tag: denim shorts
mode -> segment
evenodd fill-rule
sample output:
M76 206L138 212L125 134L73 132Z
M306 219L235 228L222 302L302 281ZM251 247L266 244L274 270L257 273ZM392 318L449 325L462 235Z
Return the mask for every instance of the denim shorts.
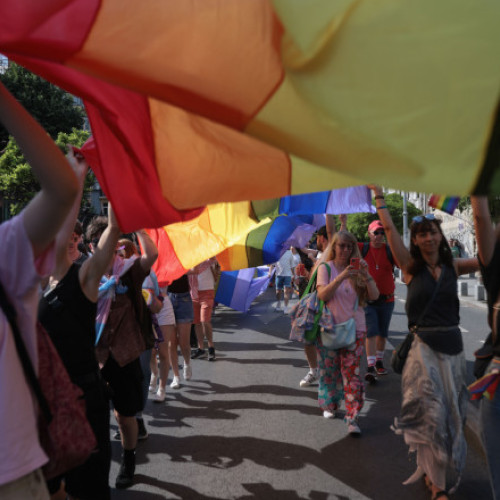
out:
M168 292L168 296L170 299L174 311L175 319L177 324L184 323L192 323L194 316L192 301L191 297L190 292L178 293Z
M289 288L291 287L291 276L276 276L275 282L275 286L276 290L282 290L284 287Z
M388 331L394 307L394 302L386 302L379 305L367 305L365 308L365 312L367 331L367 337L369 338L379 336L386 338L388 337Z

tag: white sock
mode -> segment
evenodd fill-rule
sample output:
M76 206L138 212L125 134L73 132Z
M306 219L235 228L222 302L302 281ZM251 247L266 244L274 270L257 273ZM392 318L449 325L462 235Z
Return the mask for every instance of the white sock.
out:
M367 356L367 362L369 367L372 366L374 366L376 361L376 356Z
M376 354L376 360L379 361L383 361L384 357L384 351L378 351L377 349Z

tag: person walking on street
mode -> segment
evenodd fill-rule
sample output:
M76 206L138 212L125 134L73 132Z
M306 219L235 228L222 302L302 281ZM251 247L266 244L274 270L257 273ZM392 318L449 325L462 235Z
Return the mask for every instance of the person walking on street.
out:
M341 231L335 234L325 253L325 260L318 266L317 281L317 294L319 299L323 300L333 316L335 324L344 322L354 317L356 325L356 339L354 344L337 350L328 349L322 344L320 336L316 341L320 363L320 373L318 401L325 418L334 418L342 400L345 401L346 413L345 417L349 434L358 435L362 432L359 427L358 418L364 402L364 386L359 374L359 367L364 345L366 329L365 316L363 306L366 300L376 300L379 294L375 281L370 275L365 261L361 259L359 269L355 269L350 263L352 258L361 258L355 237L347 231Z
M478 247L478 255L484 284L488 294L488 321L491 328L491 336L485 343L485 347L488 346L491 361L485 372L486 375L496 373L500 378L500 224L497 224L495 230L492 224L487 198L483 196L472 196L471 200ZM486 455L494 500L500 500L500 390L497 385L496 391L491 398L482 397L480 405L482 439Z
M368 264L369 273L374 279L380 294L376 301L368 301L365 310L367 328L366 347L366 354L368 367L364 379L371 384L376 383L378 375L386 375L388 372L384 365L384 354L389 327L394 307L394 294L395 286L393 270L394 263L389 247L384 241L384 228L379 219L369 223L368 232L370 240L368 243L358 243L361 254Z
M275 285L277 304L275 310L278 311L287 311L289 301L291 296L293 269L295 266L294 258L290 249L287 249L283 254L275 265L276 272L275 279ZM282 296L284 301L284 306L282 309L281 302ZM272 272L272 268L270 268L270 273Z
M410 227L410 250L406 248L387 209L381 187L371 185L375 198L377 211L393 254L401 269L408 288L406 306L409 328L415 335L402 372L402 404L400 417L395 420L393 428L397 434L403 435L410 452L416 452L417 471L403 484L410 484L423 477L433 499L447 499L449 494L458 486L465 463L467 448L464 431L468 395L465 383L466 371L462 337L459 325L459 301L457 291L457 276L478 270L478 259L453 259L451 250L441 228L439 220L432 214L414 217Z

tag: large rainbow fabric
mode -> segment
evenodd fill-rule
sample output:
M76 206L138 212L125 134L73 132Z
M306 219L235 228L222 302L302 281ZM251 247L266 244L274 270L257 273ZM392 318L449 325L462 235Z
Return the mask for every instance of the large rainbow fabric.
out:
M499 94L500 3L495 0L387 0L378 3L372 0L161 0L1 0L0 5L0 53L84 99L97 148L99 181L114 206L124 232L143 227L158 227L194 215L181 212L214 203L264 199L371 183L404 190L459 195L474 192L500 193L500 126L497 113ZM159 195L165 200L160 213L143 202Z
M324 224L324 213L341 213L374 212L369 191L364 185L308 195L297 195L256 205L249 202L224 203L207 206L200 215L188 221L173 224L157 229L147 229L159 250L159 257L153 267L161 287L180 276L199 263L215 255L224 271L238 270L276 262L283 251L291 246L303 247L318 227ZM278 209L267 210L277 205ZM267 211L270 215L263 215Z
M215 301L242 312L247 312L255 298L262 294L267 288L270 280L268 267L259 267L257 268L244 269L237 271L222 272L216 294Z
M452 215L457 207L461 197L435 195L434 193L429 199L428 205L433 208L438 209Z

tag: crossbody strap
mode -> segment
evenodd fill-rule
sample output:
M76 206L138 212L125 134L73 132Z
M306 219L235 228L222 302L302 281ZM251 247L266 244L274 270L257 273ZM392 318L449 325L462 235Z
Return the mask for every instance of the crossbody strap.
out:
M415 334L424 317L430 305L433 301L436 295L441 283L446 268L447 267L443 266L435 288L432 295L430 299L427 303L423 311L420 315L417 321L416 325L414 325L411 330Z
M20 332L16 320L17 315L15 310L8 298L1 282L0 283L0 304L3 311L10 324L14 338L17 352L21 362L25 376L37 399L41 410L47 423L48 423L53 419L46 399L42 391L37 377L30 358Z

